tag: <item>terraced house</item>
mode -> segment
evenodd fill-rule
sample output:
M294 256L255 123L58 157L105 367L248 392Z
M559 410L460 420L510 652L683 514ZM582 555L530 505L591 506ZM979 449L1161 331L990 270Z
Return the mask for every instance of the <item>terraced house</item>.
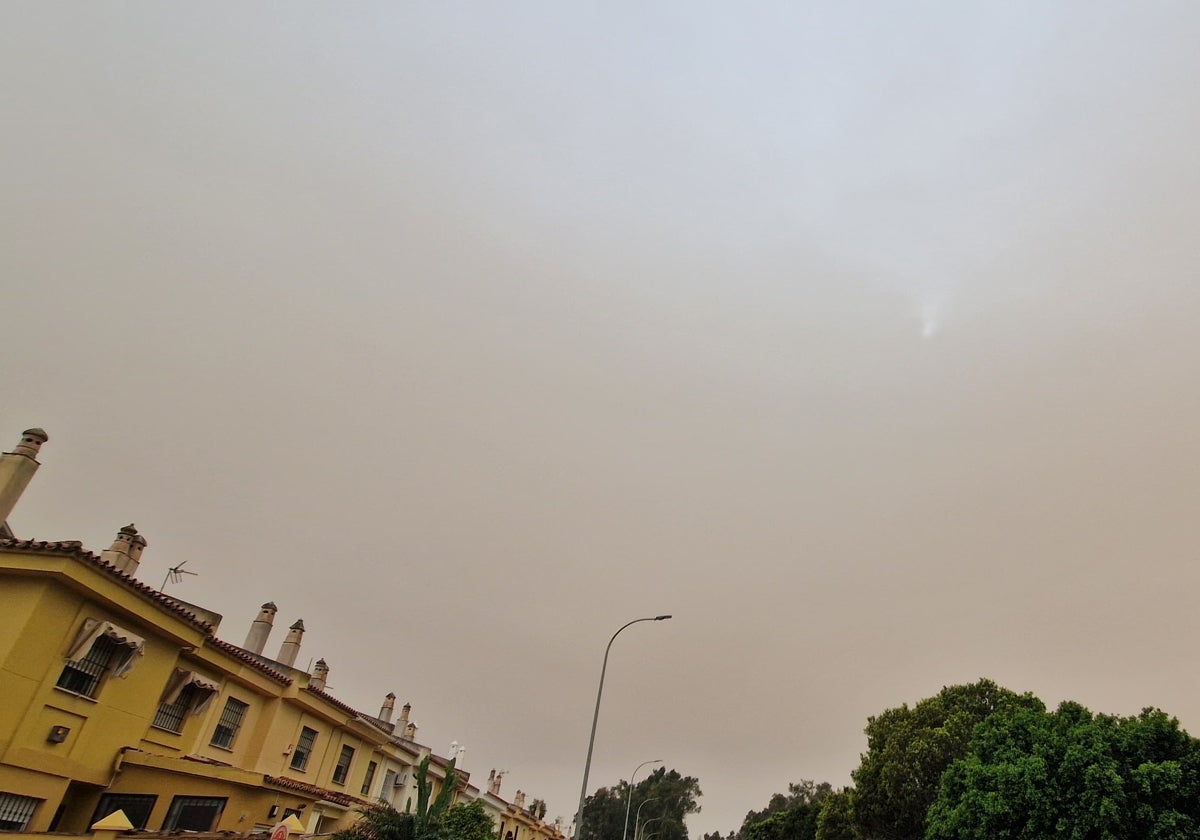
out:
M163 594L135 578L147 540L131 525L120 529L111 547L97 556L76 542L43 542L15 537L6 522L38 466L37 455L48 436L39 429L29 429L12 451L0 456L0 699L0 830L84 833L93 822L120 808L138 829L251 832L294 813L311 833L325 833L348 825L364 801L382 799L401 807L414 795L413 772L430 750L418 743L408 704L393 721L395 695L386 695L377 714L362 713L326 692L329 668L321 659L308 674L294 666L303 641L303 621L291 623L274 659L264 653L278 613L274 603L264 604L239 645L219 637L222 616ZM436 792L447 776L449 760L434 754L429 765ZM471 798L481 795L461 770L457 775L458 795ZM544 825L531 833L551 840L562 835ZM498 822L508 804L491 795Z

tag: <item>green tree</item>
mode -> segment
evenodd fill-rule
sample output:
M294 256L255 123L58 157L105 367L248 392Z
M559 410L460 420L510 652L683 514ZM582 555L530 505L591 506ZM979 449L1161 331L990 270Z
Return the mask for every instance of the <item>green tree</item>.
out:
M859 833L854 816L851 789L844 789L825 797L817 821L816 840L859 840L863 836Z
M808 780L797 783L789 783L787 794L777 793L772 796L764 810L748 812L737 836L740 840L812 840L816 837L817 823L823 800L832 793L832 787L827 783L818 784Z
M965 756L975 727L1001 708L1038 703L1031 695L1018 695L985 678L973 684L947 687L934 697L925 699L910 708L906 704L869 719L866 729L868 748L853 776L856 785L851 795L851 806L860 834L873 840L920 840L925 834L927 811L937 797L942 774L951 763Z
M1134 717L1125 718L1094 714L1076 703L1064 703L1051 713L1039 702L1035 707L1015 708L991 717L977 729L968 754L950 765L942 779L938 798L929 813L928 840L981 840L1000 837L1018 840L1052 837L1068 840L1190 840L1200 836L1200 743L1181 729L1177 720L1151 708Z
M333 834L333 840L416 840L416 824L414 816L410 813L400 812L387 802L376 802L365 806L359 813L359 818L350 828Z
M449 808L441 822L441 835L450 840L495 840L497 827L481 800L477 799L467 803L458 803Z
M687 832L684 820L685 815L701 811L697 801L701 794L697 778L683 776L673 769L659 768L631 788L624 780L610 788L600 788L585 800L583 812L583 829L577 840L620 840L624 829L627 803L631 803L628 830L629 840L634 840L636 812L642 804L641 819L643 826L653 820L647 832L656 840L687 840Z

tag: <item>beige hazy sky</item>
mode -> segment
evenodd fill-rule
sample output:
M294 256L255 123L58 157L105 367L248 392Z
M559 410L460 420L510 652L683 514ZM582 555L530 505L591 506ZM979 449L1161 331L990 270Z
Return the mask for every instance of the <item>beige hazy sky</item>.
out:
M20 536L80 540L98 552L130 520L149 538L141 578L155 586L180 561L200 574L169 591L225 614L221 636L240 644L260 602L275 600L284 626L301 616L309 629L300 659L327 658L335 695L370 712L389 690L413 705L421 740L442 751L458 739L475 780L504 767L506 794L520 787L566 817L575 807L601 654L610 633L630 618L670 611L674 621L631 628L614 647L591 780L608 786L651 757L699 778L705 795L692 831L728 830L794 779L849 781L869 714L978 677L1117 714L1157 704L1200 731L1196 614L1200 482L1197 248L1200 6L1192 3L8 3L0 37L2 378L0 444L36 424L50 431L40 473L10 521Z

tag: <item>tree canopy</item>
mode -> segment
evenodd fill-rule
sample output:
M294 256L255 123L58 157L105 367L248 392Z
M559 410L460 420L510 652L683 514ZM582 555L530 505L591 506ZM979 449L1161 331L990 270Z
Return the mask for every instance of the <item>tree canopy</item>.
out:
M928 840L981 840L1000 837L1018 840L1053 837L1069 840L1186 840L1200 836L1200 743L1181 729L1177 720L1156 709L1147 709L1135 717L1117 717L1093 713L1076 703L1067 702L1051 713L1039 702L1036 706L1011 709L990 718L978 727L967 755L953 763L942 777L939 795L929 813Z
M760 811L752 811L747 814L737 835L737 840L815 840L818 820L823 801L832 793L832 787L827 783L818 784L808 779L797 783L790 783L786 794L776 793L770 799L766 808Z
M452 840L494 840L497 830L497 826L481 801L477 799L470 802L453 804L446 812L441 821L440 830L441 835Z
M933 697L922 700L910 709L906 704L869 719L866 729L868 747L857 770L852 773L855 784L851 804L855 823L863 836L872 840L921 840L925 835L927 811L937 797L942 774L951 763L965 756L975 727L1000 709L1015 705L1028 706L1039 702L1030 695L1018 695L985 678L973 684L947 687Z
M610 788L601 788L586 798L583 811L583 826L581 834L576 840L620 840L624 834L627 808L629 815L628 840L635 840L635 828L642 828L645 832L644 836L656 840L687 840L687 830L684 821L685 815L701 811L697 800L702 795L697 778L682 775L674 769L659 768L631 788L624 779ZM641 810L640 823L635 824L639 806Z

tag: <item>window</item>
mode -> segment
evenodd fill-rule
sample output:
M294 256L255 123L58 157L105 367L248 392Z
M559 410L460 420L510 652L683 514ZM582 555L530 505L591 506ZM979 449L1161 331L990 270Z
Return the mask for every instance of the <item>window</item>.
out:
M226 704L214 731L210 744L225 749L231 749L236 735L242 723L248 705L233 698L228 698Z
M177 733L182 731L185 718L189 712L193 714L200 714L219 690L219 686L191 671L177 670L169 683L152 724L155 727Z
M368 795L377 769L377 763L374 761L370 761L367 768L365 778L360 792L364 795Z
M0 831L25 831L37 806L42 800L30 797L0 792Z
M298 741L293 752L290 763L291 770L305 771L315 743L317 732L307 727L303 727Z
M175 796L162 829L168 831L191 831L206 832L214 830L226 803L226 798Z
M334 783L344 784L348 775L355 751L351 746L343 746L336 766L332 778Z
M155 727L176 733L182 732L184 718L194 702L199 691L192 686L185 686L178 694L173 703L161 702L152 724Z
M57 686L66 690L89 697L94 697L104 674L107 670L119 646L106 636L97 639L82 658L67 662L57 682Z
M57 683L58 688L89 697L94 697L106 672L120 678L125 677L144 653L144 640L128 631L109 622L91 618L84 621L75 639L66 654L67 661Z
M93 824L119 810L123 811L125 815L133 825L135 829L145 830L150 816L157 799L157 795L115 794L105 794L101 798L89 824Z

